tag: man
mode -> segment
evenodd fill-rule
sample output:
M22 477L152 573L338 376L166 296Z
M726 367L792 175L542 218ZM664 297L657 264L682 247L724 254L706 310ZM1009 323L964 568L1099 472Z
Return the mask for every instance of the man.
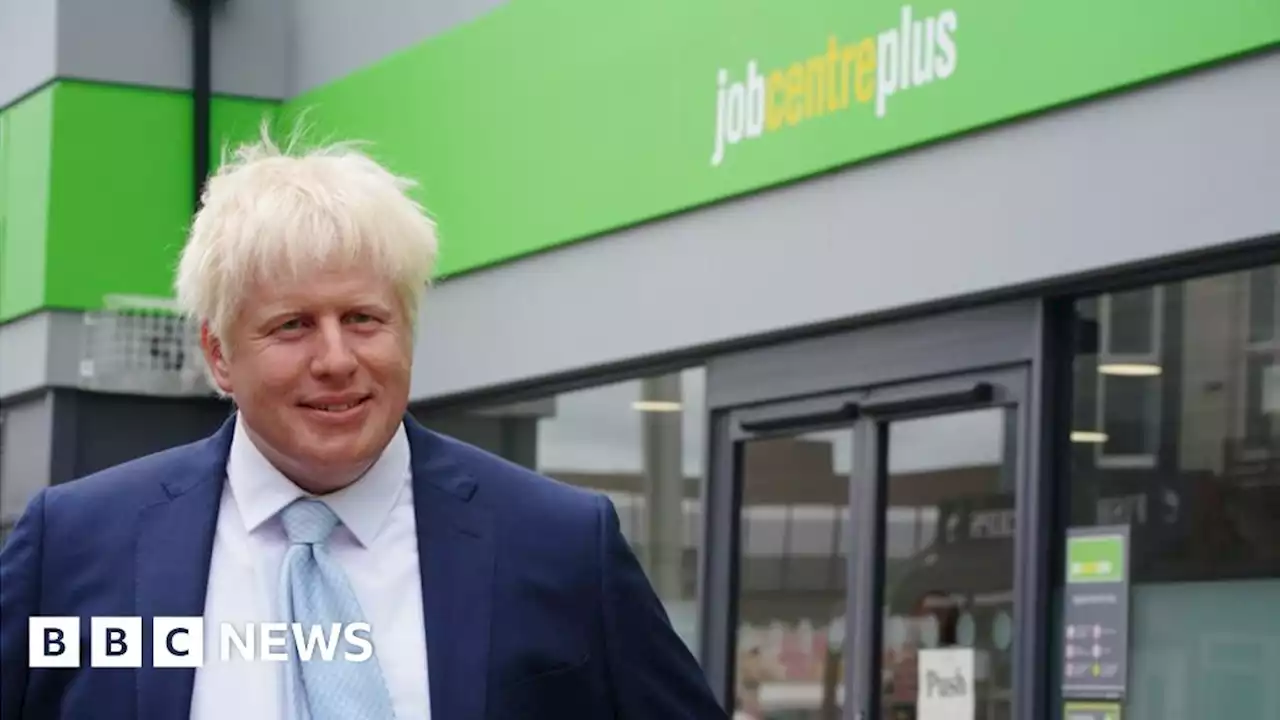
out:
M587 719L694 720L725 718L620 533L616 512L604 497L552 481L417 425L407 414L415 314L436 256L434 225L405 193L410 185L353 150L341 147L294 156L266 142L241 151L210 180L177 272L177 297L201 327L201 343L211 379L236 404L237 412L214 436L42 491L33 499L0 555L0 716L7 720L92 717L96 719L377 720ZM368 622L371 658L301 661L303 639L288 634L288 661L272 663L223 651L222 625L246 631L263 622L295 623L314 629ZM142 616L145 634L139 669L89 668L90 616ZM30 616L78 617L83 625L82 661L76 669L28 668ZM197 616L205 618L204 664L196 669L154 667L152 619ZM360 644L346 635L341 650L360 654Z

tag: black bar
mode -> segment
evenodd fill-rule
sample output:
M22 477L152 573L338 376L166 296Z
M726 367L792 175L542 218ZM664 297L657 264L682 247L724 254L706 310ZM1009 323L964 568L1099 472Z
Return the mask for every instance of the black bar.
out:
M850 587L846 597L845 677L846 687L845 706L850 711L847 715L863 720L891 720L877 711L880 709L883 638L881 618L885 595L885 529L887 524L888 470L888 423L864 420L855 427L855 469L850 479L850 489L852 548L848 560Z
M789 415L750 421L744 421L740 423L741 430L748 432L763 432L780 430L813 425L817 425L856 420L859 414L859 406L855 403L846 403L838 408L806 414Z
M1053 625L1061 620L1053 599L1062 582L1065 564L1065 542L1061 540L1070 524L1071 504L1069 481L1074 384L1073 371L1074 349L1080 347L1079 333L1093 330L1082 326L1075 314L1073 298L1049 299L1042 302L1038 324L1038 361L1033 366L1026 416L1026 477L1018 492L1019 510L1016 547L1023 556L1018 563L1026 575L1016 599L1013 686L1018 689L1015 695L1015 716L1059 720L1062 716L1062 703L1056 701L1060 677L1052 672L1059 666L1053 657L1058 631Z
M994 388L991 383L979 382L966 390L902 399L861 404L862 413L870 415L891 415L930 410L940 410L990 402L994 396Z
M192 50L193 148L193 207L197 212L201 206L201 197L210 168L210 110L212 90L211 72L212 0L187 0L191 10Z

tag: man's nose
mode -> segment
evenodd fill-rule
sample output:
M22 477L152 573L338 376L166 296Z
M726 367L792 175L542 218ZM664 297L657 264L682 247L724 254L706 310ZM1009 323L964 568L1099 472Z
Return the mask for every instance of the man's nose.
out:
M357 366L357 360L349 344L349 339L340 320L325 318L319 324L319 331L316 336L318 345L313 362L313 371L318 375L346 375L354 372Z

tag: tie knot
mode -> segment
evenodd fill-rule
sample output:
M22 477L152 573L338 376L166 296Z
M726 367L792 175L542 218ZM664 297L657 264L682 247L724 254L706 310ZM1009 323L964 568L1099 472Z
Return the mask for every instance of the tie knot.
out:
M312 499L299 499L285 508L282 513L282 520L288 540L293 544L316 544L325 542L340 521L334 512L323 501Z

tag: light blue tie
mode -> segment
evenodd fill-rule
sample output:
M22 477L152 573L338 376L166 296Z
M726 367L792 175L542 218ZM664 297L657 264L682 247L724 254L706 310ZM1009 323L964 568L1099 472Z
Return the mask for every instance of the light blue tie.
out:
M340 520L324 502L312 499L299 499L283 510L282 520L290 545L283 560L280 577L280 611L283 622L300 624L305 638L313 625L327 637L336 622L344 629L347 623L367 621L344 572L330 556L324 545ZM350 646L341 638L332 660L324 660L315 644L309 661L302 661L290 632L286 694L291 720L394 720L392 701L376 656L362 662L346 661L343 654L348 651L359 654L362 648Z

